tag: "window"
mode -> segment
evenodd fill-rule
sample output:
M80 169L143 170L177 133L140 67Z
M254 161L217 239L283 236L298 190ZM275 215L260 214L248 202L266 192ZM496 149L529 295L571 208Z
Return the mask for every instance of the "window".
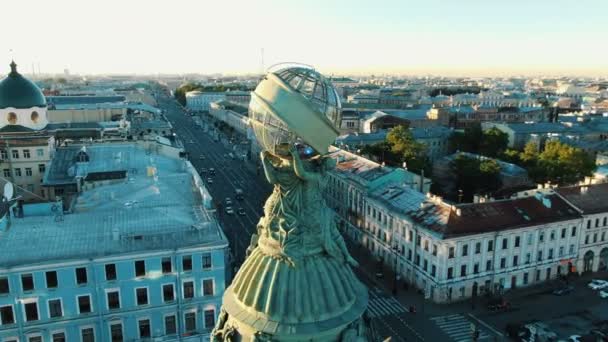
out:
M8 278L6 277L0 277L0 295L7 294L10 292L10 288Z
M139 260L134 262L135 268L135 273L136 277L142 277L146 275L145 261L143 260Z
M488 271L492 270L492 262L491 260L487 260L486 265L486 271Z
M77 284L79 285L86 284L87 282L87 271L85 267L79 267L81 268L76 268L75 273L76 271L76 276Z
M163 301L166 302L170 302L174 300L174 289L173 284L165 284L162 286L163 296Z
M492 252L493 250L493 241L491 240L489 240L487 244L487 250L488 252Z
M513 257L513 265L511 266L518 266L518 256L516 255L514 256Z
M502 248L503 250L508 248L508 238L503 238L502 243Z
M35 321L39 319L37 303L38 302L34 301L32 302L28 302L23 305L25 313L26 321Z
M480 254L481 252L481 242L477 242L475 245L475 254Z
M19 168L15 168L15 175L16 177L20 177L22 176L21 171L21 169Z
M175 315L169 315L164 317L165 330L165 334L168 335L176 334L177 329L176 328L176 319Z
M533 244L534 236L532 232L531 232L527 234L527 243L528 245L532 245Z
M520 246L520 236L516 236L515 239L514 243L514 247L516 248Z
M2 149L1 151L0 149L0 159L5 160L9 159L8 158L8 154L6 150Z
M424 250L428 252L429 250L429 240L424 240Z
M423 264L423 271L426 272L427 270L428 264L428 260L426 259L424 259Z
M91 300L90 295L84 295L76 297L78 298L78 303L79 313L81 314L86 313L90 313L91 311Z
M452 279L453 277L453 268L451 267L449 267L447 271L447 279Z
M11 176L10 169L3 169L3 176L6 178L10 178Z
M595 226L596 228L599 227L599 218L596 218L595 222Z
M526 253L525 263L528 264L531 262L531 255L530 253Z
M211 254L209 253L204 253L202 256L202 268L205 269L209 269L212 267L212 263Z
M32 168L25 168L25 175L27 176L31 176L33 175L32 170Z
M38 164L38 167L39 173L44 174L45 170L45 164Z
M115 289L117 290L107 290L106 297L107 295L107 301L108 309L112 310L115 309L119 309L120 307L120 294L119 290Z
M182 259L182 267L183 271L191 271L192 269L192 257L190 256L183 256Z
M571 235L572 237L576 236L576 231L577 229L576 228L578 227L574 226L573 226L571 230Z
M215 325L215 310L213 309L207 309L209 310L204 310L204 317L205 327L208 329L212 329Z
M204 279L203 282L203 296L213 296L214 294L214 283L213 279Z
M504 258L501 258L500 262L500 266L501 268L505 268L506 266L506 258L502 257Z
M22 275L21 276L22 290L25 291L30 291L34 290L34 284L33 275L31 274L24 274Z
M553 259L553 248L550 248L548 252L548 259Z
M590 235L588 234L586 234L585 239L585 244L588 244L589 243Z
M140 338L146 338L150 337L151 333L149 332L151 331L150 326L150 320L148 319L143 319L138 321L138 326L139 334Z
M136 296L137 304L138 306L150 304L148 302L148 289L144 287L140 288L136 288Z
M196 330L196 313L194 312L189 312L184 315L185 329L188 332Z
M435 277L436 273L436 265L432 265L431 268L431 276L434 277Z
M588 220L587 223L587 229L590 229L591 227L591 220ZM13 157L15 157L14 154L15 151L13 151Z
M81 341L84 342L95 342L95 338L94 331L92 327L88 328L85 328L81 329Z
M19 154L18 150L12 150L12 158L15 159L19 159Z
M112 280L116 280L117 276L116 269L116 265L114 264L106 264L105 267L105 274L106 280L110 281Z
M462 246L462 255L463 257L468 255L468 244L466 244Z
M569 254L574 254L575 245L573 244L572 243L569 247Z
M48 301L49 312L49 316L52 318L62 317L63 315L61 301L60 299L53 299Z
M185 299L194 297L194 285L193 281L187 281L183 283L183 295Z
M551 241L555 240L555 231L553 230L551 230L550 235L550 239Z
M466 276L466 269L467 269L466 265L461 265L461 270L460 274L461 272L460 276L462 277Z
M432 254L433 256L437 256L437 246L438 245L434 244L432 246Z
M566 228L562 228L561 233L561 237L562 239L566 237Z
M36 336L28 336L27 339L28 342L42 342L42 336L38 335Z
M479 272L479 263L475 263L474 266L473 274L474 272L474 274L478 274Z
M13 310L13 307L10 305L6 305L8 306L4 306L0 307L0 324L5 325L14 324L15 322Z
M448 252L448 258L454 258L454 247L449 247Z
M414 262L416 266L419 266L420 262L420 256L417 252L415 255L415 259Z
M544 232L540 231L542 232L539 232L539 242L542 242L540 243L544 242Z
M593 243L596 243L598 239L598 234L597 232L593 234Z
M539 252L538 250L537 257L537 261L539 262L543 260L542 251L541 249Z
M523 274L523 284L526 285L528 284L528 272L527 272Z
M44 155L44 149L37 149L36 152L37 152L37 156L39 157L43 157Z
M171 258L169 257L163 257L161 263L162 273L165 274L171 273L172 271L172 265Z
M564 255L564 251L565 247L564 246L560 246L559 248L559 252L558 256L561 257Z
M24 158L28 159L31 158L30 150L29 149L25 149L24 148L23 153Z
M56 333L52 333L52 342L66 342L66 337L64 332L54 332Z
M111 342L123 342L123 333L122 324L120 323L114 323L110 325L110 330Z

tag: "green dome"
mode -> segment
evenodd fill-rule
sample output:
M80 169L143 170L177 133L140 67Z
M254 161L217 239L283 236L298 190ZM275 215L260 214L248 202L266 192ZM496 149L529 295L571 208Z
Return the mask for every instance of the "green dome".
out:
M11 64L11 71L6 78L0 81L0 109L11 107L21 109L36 107L46 107L46 100L40 89L31 81L25 78L17 72L16 65L13 61Z

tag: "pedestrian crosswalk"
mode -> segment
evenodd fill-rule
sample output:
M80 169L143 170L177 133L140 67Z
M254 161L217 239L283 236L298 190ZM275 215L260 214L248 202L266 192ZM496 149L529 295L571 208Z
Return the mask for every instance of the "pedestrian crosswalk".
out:
M448 336L454 341L459 342L468 342L473 341L472 335L473 335L471 326L472 322L467 319L466 317L461 314L451 314L453 315L448 315L432 317L430 319ZM480 341L491 338L487 331L478 326L479 334L478 341Z
M397 314L405 312L408 310L393 297L381 297L373 295L369 298L368 308L368 312L371 318Z

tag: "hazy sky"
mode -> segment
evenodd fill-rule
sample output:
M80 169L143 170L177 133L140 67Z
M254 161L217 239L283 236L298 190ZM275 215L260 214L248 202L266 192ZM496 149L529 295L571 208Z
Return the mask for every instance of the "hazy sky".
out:
M30 73L34 62L44 72L62 72L65 67L73 73L212 73L261 72L261 48L263 48L265 67L284 61L296 61L314 65L323 73L375 73L392 72L413 74L478 75L525 73L551 73L608 75L608 0L379 0L343 1L321 0L245 0L241 1L213 0L102 0L18 0L2 6L0 72L5 75L12 54L23 72Z

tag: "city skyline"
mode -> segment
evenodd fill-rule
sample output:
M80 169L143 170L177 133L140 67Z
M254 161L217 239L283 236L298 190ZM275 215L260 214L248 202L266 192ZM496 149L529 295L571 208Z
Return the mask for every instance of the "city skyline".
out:
M521 1L493 4L472 0L452 5L436 1L385 1L371 5L361 1L324 3L320 1L301 3L272 1L217 3L210 4L190 1L149 5L139 1L123 3L112 1L84 5L76 1L64 0L51 3L28 1L13 4L12 14L3 20L6 27L23 27L5 39L4 62L14 58L24 73L39 72L43 74L63 73L64 68L75 74L145 74L220 73L227 74L260 73L269 66L284 61L296 61L310 64L327 74L351 75L374 74L467 76L554 75L608 76L607 46L602 43L602 14L608 10L608 4L593 0L574 3L563 1L539 1L532 4ZM21 20L26 14L32 24L24 26ZM9 70L6 62L0 66L3 74ZM40 27L47 27L43 37Z

